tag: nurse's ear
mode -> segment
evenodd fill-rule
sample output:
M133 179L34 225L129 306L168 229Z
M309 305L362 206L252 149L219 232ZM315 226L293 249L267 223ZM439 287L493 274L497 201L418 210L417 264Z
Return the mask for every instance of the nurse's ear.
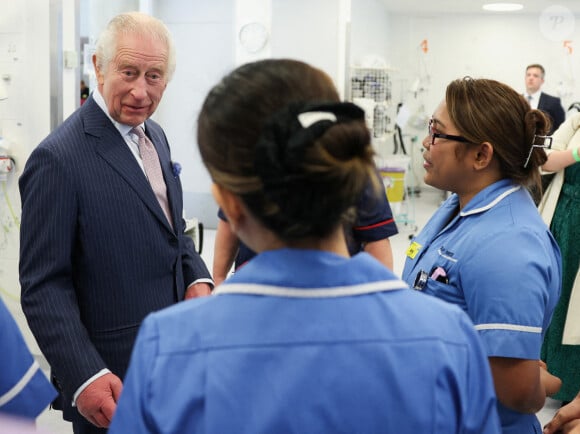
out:
M220 185L214 183L212 186L212 193L218 205L225 214L231 229L235 232L244 217L244 208L239 197L228 189Z
M488 142L483 142L476 147L474 156L474 170L482 170L488 168L492 164L494 152L494 149L492 144Z

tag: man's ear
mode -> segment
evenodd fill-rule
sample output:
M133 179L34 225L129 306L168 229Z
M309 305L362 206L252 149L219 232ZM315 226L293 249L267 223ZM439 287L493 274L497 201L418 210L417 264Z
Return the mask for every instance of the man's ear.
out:
M474 160L474 167L477 171L488 167L491 163L493 159L494 151L493 146L488 142L483 142L477 147Z
M103 73L99 67L98 68L96 54L92 54L92 61L98 85L102 85L104 80L103 75Z
M243 217L243 208L239 197L224 187L214 183L212 186L212 193L218 205L226 216L232 230L238 227L239 223Z

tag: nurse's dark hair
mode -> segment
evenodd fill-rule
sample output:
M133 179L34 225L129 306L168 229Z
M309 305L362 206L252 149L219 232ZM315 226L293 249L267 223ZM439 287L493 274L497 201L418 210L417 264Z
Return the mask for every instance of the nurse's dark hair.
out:
M465 77L451 82L446 89L446 105L451 120L461 135L474 143L488 142L492 144L503 177L508 178L536 193L541 191L541 181L539 167L546 162L547 156L544 149L539 147L532 148L532 144L544 143L540 136L546 135L550 128L550 120L543 112L531 108L525 98L508 85L494 80ZM532 152L527 166L525 163L531 148Z
M326 73L303 62L287 59L267 59L243 65L226 76L207 95L198 118L197 136L200 153L213 181L240 196L252 214L282 239L286 241L298 238L327 236L352 213L353 208L366 184L377 177L371 175L375 169L371 141L362 110L351 104L341 103L337 90ZM325 113L320 120L311 125L300 123L297 116L304 112Z

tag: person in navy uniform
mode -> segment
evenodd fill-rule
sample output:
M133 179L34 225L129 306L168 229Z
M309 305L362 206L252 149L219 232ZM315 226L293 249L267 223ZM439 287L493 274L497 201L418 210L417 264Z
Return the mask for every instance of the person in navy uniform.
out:
M349 253L353 255L363 251L368 252L390 269L393 270L393 255L389 238L398 233L398 231L382 181L378 184L382 194L376 194L373 183L369 183L365 188L360 198L357 202L355 222L344 227ZM233 265L235 271L255 256L255 252L238 239L229 226L225 215L221 209L218 212L218 224L215 237L213 267L212 274L216 285L225 280ZM380 176L377 172L377 179L381 180Z

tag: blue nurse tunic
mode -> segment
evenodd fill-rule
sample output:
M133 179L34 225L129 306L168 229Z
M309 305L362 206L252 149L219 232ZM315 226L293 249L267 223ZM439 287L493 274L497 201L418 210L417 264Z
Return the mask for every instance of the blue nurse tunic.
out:
M469 318L459 308L412 291L384 266L366 253L347 258L321 251L281 249L261 253L215 290L214 295L181 303L147 317L139 333L118 407L109 430L110 434L131 432L148 433L386 433L407 434L500 433L492 380L486 356Z
M528 192L509 180L501 180L481 191L459 212L458 195L452 195L443 203L409 247L403 273L403 279L418 290L459 306L469 315L479 333L489 357L493 356L535 360L539 360L541 345L559 296L561 276L561 260L558 245L542 220ZM515 412L498 403L498 409L504 434L542 433L541 427L535 415Z
M42 371L30 352L16 323L4 303L0 299L0 352L2 360L0 371L0 412L27 419L34 419L42 412L57 395L57 393Z

